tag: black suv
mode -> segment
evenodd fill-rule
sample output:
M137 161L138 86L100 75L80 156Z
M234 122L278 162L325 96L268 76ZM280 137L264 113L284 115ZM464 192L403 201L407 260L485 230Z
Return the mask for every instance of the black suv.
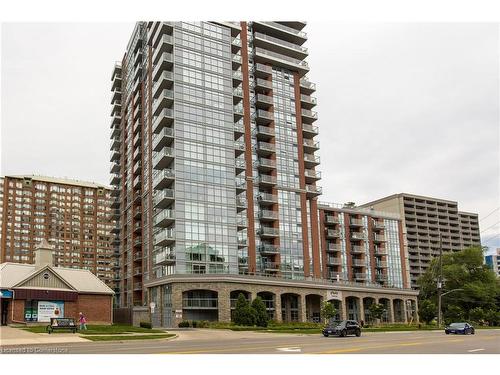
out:
M355 321L351 320L345 320L343 321L334 321L324 328L322 332L325 337L327 337L330 335L336 335L342 337L349 335L355 335L360 338L361 334L361 328L359 324Z

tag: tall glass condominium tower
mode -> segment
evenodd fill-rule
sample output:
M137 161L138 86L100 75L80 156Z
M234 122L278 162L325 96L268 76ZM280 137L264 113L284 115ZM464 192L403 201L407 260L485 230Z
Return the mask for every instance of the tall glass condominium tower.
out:
M149 300L143 284L169 275L188 274L222 274L271 276L299 280L322 276L319 245L317 197L322 192L317 183L321 175L316 169L319 163L316 120L314 91L316 86L305 78L308 71L305 22L138 22L135 27L122 60L115 64L112 75L111 168L115 213L118 224L115 230L119 235L119 266L122 277L118 299L121 306L142 305Z

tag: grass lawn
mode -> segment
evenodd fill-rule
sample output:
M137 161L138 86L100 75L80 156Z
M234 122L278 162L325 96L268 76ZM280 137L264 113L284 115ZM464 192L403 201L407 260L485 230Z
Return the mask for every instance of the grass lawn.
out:
M156 334L154 335L136 335L132 336L120 335L113 335L93 336L91 335L84 338L94 341L114 341L137 340L144 340L159 339L163 339L175 336L174 334Z
M87 325L88 329L84 331L76 331L79 333L85 335L118 335L130 333L164 333L165 331L161 330L144 328L127 325ZM46 326L34 326L32 327L24 327L23 329L30 332L37 333L46 333ZM52 334L61 332L66 333L71 331L68 330L55 330Z

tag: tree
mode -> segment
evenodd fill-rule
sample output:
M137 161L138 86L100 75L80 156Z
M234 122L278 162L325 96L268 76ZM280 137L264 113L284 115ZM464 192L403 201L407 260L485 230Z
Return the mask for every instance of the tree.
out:
M465 316L464 310L459 306L457 305L449 305L447 309L443 312L444 321L448 324L452 323L453 322L460 322L464 320Z
M428 300L424 300L419 303L419 316L421 320L428 324L437 316L437 306L432 301Z
M465 318L467 312L479 307L484 311L500 311L500 280L496 278L493 271L483 264L484 256L482 247L471 247L458 252L444 253L442 257L443 292L455 289L462 289L446 295L442 299L443 313L450 319ZM420 289L420 306L425 299L437 304L438 257L434 257L428 270L419 278L418 282Z
M255 323L255 312L250 305L244 295L241 292L238 297L233 315L233 322L238 325L247 326L253 326Z
M477 307L469 311L469 319L474 322L478 322L478 323L484 320L485 316L485 313L481 307Z
M321 306L320 314L323 321L326 323L331 319L335 317L337 313L336 309L332 303L327 301L324 301Z
M376 319L377 325L385 312L385 306L382 304L374 303L370 304L370 305L368 309L372 318Z
M251 307L254 311L255 317L255 324L260 327L268 327L269 317L267 313L266 307L264 303L261 298L262 297L257 296L252 302Z
M487 310L486 312L485 310L484 318L488 323L491 326L495 326L500 325L500 311L492 310Z

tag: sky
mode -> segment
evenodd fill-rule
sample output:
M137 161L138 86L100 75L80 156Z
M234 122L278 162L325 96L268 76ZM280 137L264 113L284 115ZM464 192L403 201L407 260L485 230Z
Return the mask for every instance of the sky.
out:
M310 72L308 76L317 86L319 134L323 195L319 200L339 203L353 201L359 204L395 193L404 192L458 201L460 210L479 213L482 242L493 249L500 246L499 149L499 29L497 24L451 23L369 23L359 24L312 21L307 24ZM109 183L110 80L114 61L121 60L134 23L3 23L1 44L1 174L37 174Z

